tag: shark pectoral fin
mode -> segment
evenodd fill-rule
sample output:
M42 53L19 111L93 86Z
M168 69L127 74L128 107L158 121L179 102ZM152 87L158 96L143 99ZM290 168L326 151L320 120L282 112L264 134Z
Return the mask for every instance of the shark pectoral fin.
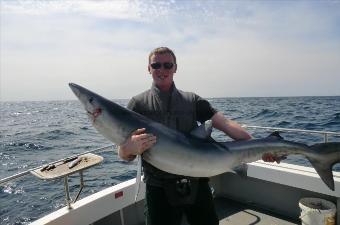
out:
M198 127L192 130L190 134L195 137L202 139L206 139L210 137L212 132L212 122L211 120L207 120L204 124L202 124Z
M332 172L332 165L327 163L320 162L313 160L309 159L309 160L325 184L333 191L335 190L334 184L334 180Z
M246 178L247 176L248 165L246 163L242 163L242 164L233 168L232 171L236 173L238 175L243 178Z

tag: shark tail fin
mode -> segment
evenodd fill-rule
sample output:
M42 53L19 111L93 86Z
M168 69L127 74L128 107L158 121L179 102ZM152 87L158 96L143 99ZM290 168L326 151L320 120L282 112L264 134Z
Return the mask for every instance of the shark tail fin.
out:
M321 143L310 146L310 147L313 151L313 154L308 156L307 157L319 175L323 181L330 189L334 191L335 189L334 184L334 180L332 171L332 167L335 163L340 162L340 143L335 143L328 142L330 143Z

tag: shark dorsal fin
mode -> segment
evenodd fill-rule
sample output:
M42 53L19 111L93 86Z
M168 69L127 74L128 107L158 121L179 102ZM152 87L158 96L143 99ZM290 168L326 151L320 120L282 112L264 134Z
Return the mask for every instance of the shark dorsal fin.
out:
M207 120L207 121L199 126L192 130L190 134L195 137L202 139L206 139L210 137L212 130L212 122L211 120Z
M274 132L270 134L267 138L281 139L282 141L283 137L280 135L279 131L274 131Z

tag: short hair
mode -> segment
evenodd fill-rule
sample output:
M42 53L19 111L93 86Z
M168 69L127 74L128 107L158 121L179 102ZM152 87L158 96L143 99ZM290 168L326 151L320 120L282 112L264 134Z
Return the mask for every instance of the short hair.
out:
M157 48L156 48L150 52L149 57L149 64L151 60L151 57L156 54L167 54L167 53L171 54L174 60L174 64L176 64L176 57L174 53L170 48L166 47L159 47Z

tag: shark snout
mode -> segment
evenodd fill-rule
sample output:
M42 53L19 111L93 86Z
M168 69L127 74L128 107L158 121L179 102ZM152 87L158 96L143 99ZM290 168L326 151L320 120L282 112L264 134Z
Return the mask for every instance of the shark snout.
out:
M79 86L78 85L73 83L69 83L69 86L75 95L79 98L80 97L80 93Z
M95 118L99 116L101 113L102 112L100 107L96 104L97 100L96 102L95 94L87 89L81 86L74 83L69 83L69 86L73 92L79 100L83 105L86 110L90 116Z

